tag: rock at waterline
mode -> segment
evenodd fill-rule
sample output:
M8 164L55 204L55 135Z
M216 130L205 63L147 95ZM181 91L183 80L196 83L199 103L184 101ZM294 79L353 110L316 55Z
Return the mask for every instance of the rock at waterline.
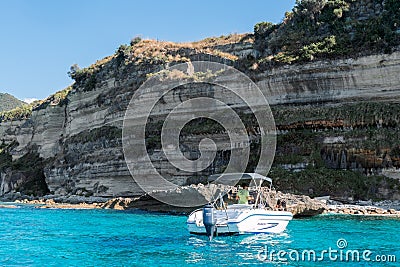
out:
M188 213L194 210L196 207L177 207L163 203L157 199L167 198L172 199L180 199L184 203L194 203L193 199L197 200L197 203L206 203L211 202L217 198L220 192L228 192L232 187L228 186L211 184L207 186L201 184L199 185L184 186L173 190L157 191L142 196L134 199L128 198L118 198L112 199L103 204L102 208L108 208L124 210L131 209L141 209L150 211L165 212ZM286 202L286 209L291 212L295 216L312 216L321 214L327 209L327 205L323 202L304 195L296 195L272 190L269 193L269 198L266 200L270 207L275 207L277 203L278 199Z

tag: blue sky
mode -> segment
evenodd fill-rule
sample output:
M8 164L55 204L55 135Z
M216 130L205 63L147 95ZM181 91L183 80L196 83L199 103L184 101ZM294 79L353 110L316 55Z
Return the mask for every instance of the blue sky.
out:
M284 16L285 11L291 11L296 0L262 0L248 1L226 0L179 1L89 0L0 0L0 92L7 92L21 99L32 98L42 99L72 83L67 74L70 66L76 63L81 67L85 67L106 56L113 54L120 44L128 44L132 37L139 36L147 38L179 42L200 40L207 37L233 33L252 32L255 23L262 21L280 22Z

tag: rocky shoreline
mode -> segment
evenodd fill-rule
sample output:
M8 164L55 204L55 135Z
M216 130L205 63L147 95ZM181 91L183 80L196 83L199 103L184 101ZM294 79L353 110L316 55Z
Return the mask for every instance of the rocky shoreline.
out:
M30 200L26 199L22 200L17 200L7 205L0 205L0 208L18 208L18 204L24 204L35 205L36 208L47 209L102 209L125 210L132 210L137 209L155 212L164 212L176 214L186 214L195 208L178 209L175 207L170 207L167 209L161 205L149 205L145 209L143 201L138 198L121 198L112 198L105 202L90 202L72 203L56 202L52 199L48 199ZM375 206L345 205L328 205L324 208L318 208L310 209L304 202L296 205L288 205L287 210L292 212L297 217L306 217L315 216L320 214L325 215L348 215L371 216L383 216L400 218L400 210L392 209L394 208L387 209ZM320 205L316 201L314 205Z
M137 209L154 212L159 212L177 214L188 214L197 207L176 207L163 203L158 200L160 196L178 197L184 199L193 198L193 193L198 194L197 198L203 198L204 201L212 201L213 195L207 190L211 190L203 185L192 185L181 187L177 190L167 191L157 191L137 197L132 198L128 197L108 198L103 197L63 196L59 196L49 195L41 197L37 197L25 196L17 193L12 195L3 196L0 200L11 203L7 204L1 204L0 208L18 208L19 205L33 205L37 208L46 209L99 209L132 210ZM344 204L340 202L328 199L330 197L312 199L308 196L302 195L297 195L275 191L270 191L268 205L274 207L278 199L286 201L286 210L292 212L295 217L308 217L323 214L356 215L397 217L400 218L400 201L389 201L387 200L379 202L365 201L360 201L353 204ZM220 186L217 186L219 190L222 190ZM214 193L216 188L212 188Z
M208 203L213 201L220 192L227 192L231 189L228 186L211 184L207 186L201 184L197 185L184 186L173 190L156 191L133 198L127 197L110 198L98 197L68 196L60 196L48 195L41 198L24 196L19 194L8 195L2 198L3 201L14 202L14 204L27 204L34 205L38 208L61 209L104 209L127 210L138 209L156 212L162 212L178 214L187 214L199 207L194 207L194 205L188 205L188 207L178 207L163 203L160 199L181 199L183 203ZM275 207L278 199L285 201L287 210L299 217L306 216L312 216L322 214L327 208L326 204L319 200L303 195L297 195L279 192L280 191L270 191L267 202L270 207Z
M329 205L327 210L323 212L325 213L323 214L334 214L353 215L357 215L378 216L385 216L396 217L400 218L400 211L392 208L390 209L386 209L379 207L375 206L371 206L349 205Z

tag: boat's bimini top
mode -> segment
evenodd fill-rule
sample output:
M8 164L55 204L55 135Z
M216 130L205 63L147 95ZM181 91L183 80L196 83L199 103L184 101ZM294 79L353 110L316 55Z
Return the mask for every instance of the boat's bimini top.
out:
M262 181L266 181L272 184L272 179L270 178L257 173L223 173L221 174L215 174L208 177L208 182L216 182L222 184L232 184L239 181L246 180Z

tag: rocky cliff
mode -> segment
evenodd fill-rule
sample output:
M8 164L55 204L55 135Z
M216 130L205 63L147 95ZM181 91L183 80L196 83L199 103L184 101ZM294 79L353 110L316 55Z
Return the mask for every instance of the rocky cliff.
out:
M400 167L399 131L400 49L395 45L385 52L372 50L370 54L322 59L317 56L307 59L288 62L266 63L272 43L267 35L262 37L267 45L261 46L257 33L206 39L200 42L180 44L147 40L138 40L128 45L121 45L114 55L99 61L86 69L72 68L70 74L75 81L72 86L33 106L31 112L18 114L13 118L3 118L0 125L1 147L1 187L0 195L18 191L29 194L77 195L110 197L117 196L138 196L143 192L132 179L126 164L122 147L122 127L126 109L135 91L152 74L175 64L200 60L217 62L236 67L246 73L260 88L272 106L279 134L274 178L278 181L277 186L281 190L311 195L331 194L343 197L400 199L400 186L397 180L382 177L373 179L365 175L377 174ZM177 170L159 153L159 121L168 114L171 105L179 104L189 95L205 96L224 93L216 86L210 85L207 90L185 86L176 89L168 102L159 101L158 114L147 128L147 148L156 168L176 183L181 185L204 181L206 175L223 170L230 155L230 150L221 149L212 165L204 171L195 175ZM181 139L187 143L182 149L192 158L196 158L198 140L205 136L222 142L226 134L206 122L198 121L186 129ZM251 118L246 115L246 105L227 95L226 104L234 106L251 131L253 153L247 170L252 171L257 157L259 133ZM284 183L287 173L283 173L281 169L310 172L314 174L301 176L295 181L303 186L293 186L294 181ZM344 174L331 178L342 186L328 188L332 180L325 179L323 169L328 168L344 170ZM356 184L345 181L347 172L357 171L365 174L355 178ZM354 189L361 185L367 187L368 194L356 194ZM285 25L274 28L275 38L280 30ZM385 12L383 7L376 12Z

